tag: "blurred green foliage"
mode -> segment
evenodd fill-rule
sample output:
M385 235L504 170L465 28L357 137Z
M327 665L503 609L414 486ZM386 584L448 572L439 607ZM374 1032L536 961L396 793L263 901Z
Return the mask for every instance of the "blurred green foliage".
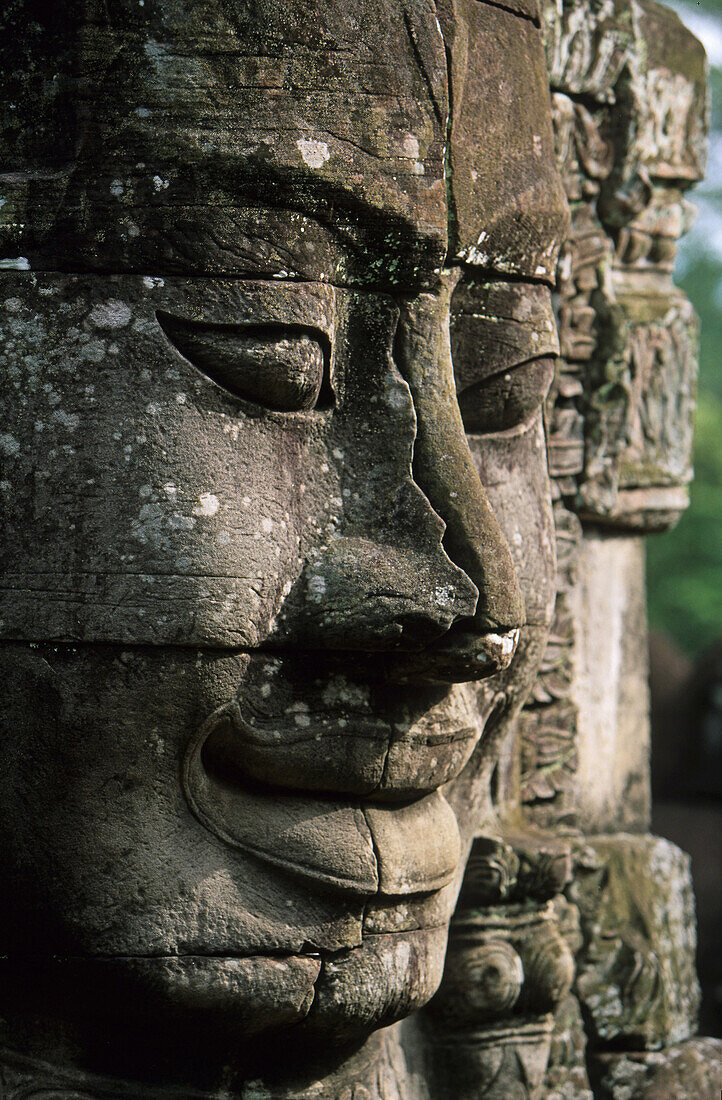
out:
M648 539L647 547L650 626L670 634L692 657L722 635L722 256L716 248L704 248L704 234L697 236L697 244L684 249L678 284L685 290L701 318L700 367L695 447L695 480L691 488L691 506L674 531ZM703 224L722 225L722 179L714 174L706 183L700 197L708 210ZM712 99L711 129L718 142L722 141L722 67L709 70ZM700 0L694 7L718 18L722 34L722 5L720 0ZM719 154L714 160L714 171L719 173Z

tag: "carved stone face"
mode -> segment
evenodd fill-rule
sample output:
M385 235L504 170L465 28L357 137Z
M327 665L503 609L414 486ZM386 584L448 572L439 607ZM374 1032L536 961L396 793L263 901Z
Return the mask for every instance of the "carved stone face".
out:
M556 348L547 288L566 221L552 160L548 110L511 143L507 193L482 147L474 102L492 94L463 52L454 57L472 107L457 106L446 157L447 73L444 40L431 8L380 3L356 6L257 5L153 5L81 27L75 47L94 78L90 116L79 105L74 170L60 169L62 198L23 245L35 272L4 275L3 361L15 400L3 432L7 588L2 597L5 749L2 846L12 898L3 915L3 953L66 959L52 983L73 998L124 997L147 1029L157 1008L167 1042L169 1013L249 1035L303 1021L305 1029L355 1036L401 1017L428 999L440 980L448 920L496 753L472 756L492 707L516 707L533 677L550 614L553 561L541 411ZM446 18L447 45L485 34L498 44L497 65L527 87L546 79L530 20L472 2ZM526 228L512 232L519 177L528 182ZM501 133L505 104L489 101L489 135ZM447 253L484 266L442 270ZM445 184L449 158L460 165L457 192ZM448 240L449 196L459 213ZM496 251L479 259L489 231Z

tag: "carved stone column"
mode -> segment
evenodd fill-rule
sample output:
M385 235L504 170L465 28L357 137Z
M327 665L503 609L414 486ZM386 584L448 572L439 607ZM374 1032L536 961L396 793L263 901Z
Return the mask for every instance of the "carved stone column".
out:
M474 844L451 929L443 982L428 1012L427 1032L433 1063L434 1096L466 1099L541 1098L554 1028L554 1011L566 998L574 977L574 950L580 945L577 912L560 893L569 879L571 868L569 844L531 834L502 840L479 838Z

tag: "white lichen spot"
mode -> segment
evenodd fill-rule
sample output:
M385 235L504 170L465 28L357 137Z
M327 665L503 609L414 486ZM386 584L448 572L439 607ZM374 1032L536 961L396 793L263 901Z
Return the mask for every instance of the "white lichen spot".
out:
M450 608L454 602L455 594L455 589L451 584L444 586L439 586L435 588L434 593L435 602L440 606L446 608Z
M123 327L128 324L132 316L131 309L123 302L116 299L110 299L105 302L97 304L90 312L89 317L90 322L97 327L102 329Z
M333 453L332 451L334 457L340 460L344 460L344 451L339 448L334 448Z
M178 491L176 486L172 483L168 482L163 485L163 491L169 499L175 499Z
M5 455L10 457L16 455L20 452L20 443L14 436L9 433L2 432L0 435L0 451Z
M261 521L261 527L262 531L266 534L270 534L273 529L273 521L268 517L264 517Z
M187 400L187 396L185 392L180 392L175 395L175 400L177 404L182 405L186 404Z
M323 598L327 590L325 578L320 574L314 574L309 578L308 587L309 598L314 602L320 602Z
M199 504L193 510L193 514L200 517L212 517L219 511L220 503L217 497L208 491L199 495Z
M118 198L122 196L124 192L124 186L121 180L116 179L111 183L110 187L110 191L113 196Z
M135 113L138 117L143 118L149 117L151 113L149 109L143 107L139 107L135 109Z
M318 168L322 167L324 163L330 159L330 154L327 143L319 140L302 138L297 140L296 144L306 165L311 168Z
M58 423L69 431L74 431L78 428L80 421L78 414L72 413L69 414L62 410L57 409L52 412L52 420Z
M81 349L80 352L81 357L92 362L99 363L105 358L106 351L104 341L98 338L89 340Z
M169 181L164 179L158 175L153 176L153 185L156 192L159 192L168 188L169 186Z
M389 390L385 395L385 399L386 403L396 410L400 410L407 406L408 396L406 391L399 387Z
M177 513L172 515L168 519L168 524L172 529L185 530L190 530L195 526L196 520L192 517Z
M25 257L19 256L21 257L10 257L0 259L0 270L7 270L30 271L30 265L28 259Z
M150 290L165 286L163 277L144 276L142 281L145 288Z
M152 490L151 486L147 485L143 485L138 489L139 495L142 499L146 499L152 495Z
M22 308L22 300L16 297L9 297L4 302L4 306L7 311L13 313L19 312Z
M219 544L224 546L230 544L230 534L226 529L219 531L216 537L216 542Z
M409 133L404 140L403 145L403 149L406 156L413 159L419 158L419 143L417 138L413 135Z

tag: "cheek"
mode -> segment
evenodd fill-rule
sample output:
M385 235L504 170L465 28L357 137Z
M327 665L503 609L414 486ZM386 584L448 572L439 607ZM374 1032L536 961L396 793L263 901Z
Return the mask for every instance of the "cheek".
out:
M527 624L546 629L550 626L554 610L556 563L554 529L546 449L541 410L524 430L512 433L482 436L470 434L469 443L482 482L510 547L525 602Z
M308 942L333 950L356 946L361 936L361 904L342 896L311 895L303 881L284 876L220 842L192 816L179 780L185 745L207 716L232 697L245 668L244 658L186 649L10 645L0 650L0 675L6 690L0 702L0 723L4 729L3 766L0 770L0 887L7 902L0 910L0 951L45 952L66 955L162 956L167 955L237 956L298 951Z
M217 316L249 314L244 288L207 280L171 280L149 289L139 277L48 278L18 288L26 315L35 317L23 346L11 351L10 329L0 337L0 353L12 369L7 421L12 427L12 443L2 477L12 488L12 505L4 514L2 561L8 579L0 594L3 636L35 642L49 639L163 645L258 646L283 601L284 587L298 576L304 545L328 537L330 501L340 493L324 436L327 413L265 414L225 392L170 344L158 322L159 306L193 314L202 307ZM293 343L275 341L275 354L318 379L320 349L301 336ZM262 373L263 364L232 347L231 366ZM307 307L323 312L316 298Z

